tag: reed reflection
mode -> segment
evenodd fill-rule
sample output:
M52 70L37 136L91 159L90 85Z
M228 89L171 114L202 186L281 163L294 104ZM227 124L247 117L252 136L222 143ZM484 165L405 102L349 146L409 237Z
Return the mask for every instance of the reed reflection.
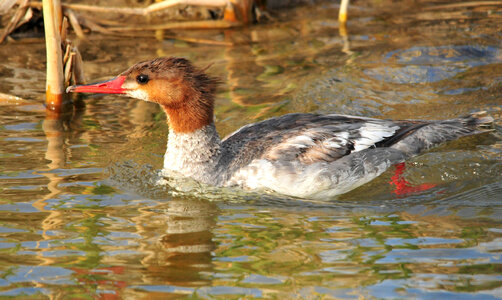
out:
M61 108L62 112L56 112L46 109L46 116L42 124L42 128L47 140L47 149L45 155L45 159L49 161L47 165L47 169L40 170L39 174L45 176L49 181L47 185L48 193L40 199L33 202L33 206L42 212L49 212L49 214L42 222L42 226L44 239L50 239L44 232L54 229L64 223L61 212L56 210L46 210L46 200L54 198L62 192L57 186L64 178L53 172L47 172L57 169L65 167L68 159L71 157L71 149L68 144L68 139L72 132L71 128L77 128L81 127L82 117L85 111L83 103L78 102L73 105L73 103L69 103Z

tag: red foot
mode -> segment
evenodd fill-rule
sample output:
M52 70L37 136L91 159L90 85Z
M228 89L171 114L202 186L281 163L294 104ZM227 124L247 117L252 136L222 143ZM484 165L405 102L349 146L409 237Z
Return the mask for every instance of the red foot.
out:
M393 192L397 195L402 195L416 193L424 191L432 188L436 186L436 184L427 183L416 186L412 186L408 181L404 179L403 174L406 167L404 162L396 165L395 175L391 177L389 184L397 186Z

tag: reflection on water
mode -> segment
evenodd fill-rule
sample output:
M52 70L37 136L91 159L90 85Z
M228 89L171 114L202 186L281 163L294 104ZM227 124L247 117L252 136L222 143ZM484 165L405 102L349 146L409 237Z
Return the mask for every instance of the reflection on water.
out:
M0 47L0 91L28 99L16 105L0 100L0 297L126 299L194 296L200 298L466 298L493 299L502 294L501 159L502 148L500 143L502 68L500 5L459 5L440 9L432 2L371 1L354 5L346 31L338 29L336 3L320 3L277 13L277 24L262 24L236 30L191 32L187 34L231 42L236 46L201 45L171 40L129 39L89 36L90 42L81 41L79 47L85 59L87 78L103 79L116 74L138 61L160 55L182 55L202 66L215 62L209 71L224 81L218 93L216 116L218 130L224 135L247 123L288 112L334 112L386 118L448 118L484 109L496 119L494 132L449 143L389 170L377 179L333 201L311 201L186 185L184 191L154 186L155 170L161 167L167 132L163 112L154 104L113 96L93 96L76 100L77 106L59 119L46 114L43 106L45 53L43 41L10 43ZM408 188L396 190L396 179Z
M450 78L473 67L502 62L502 54L501 50L493 47L486 47L475 45L467 46L452 46L430 47L414 47L401 51L394 51L386 55L385 62L391 64L393 60L396 64L403 65L403 67L392 68L388 66L384 67L379 67L367 70L366 74L378 80L394 83L428 83L435 82Z

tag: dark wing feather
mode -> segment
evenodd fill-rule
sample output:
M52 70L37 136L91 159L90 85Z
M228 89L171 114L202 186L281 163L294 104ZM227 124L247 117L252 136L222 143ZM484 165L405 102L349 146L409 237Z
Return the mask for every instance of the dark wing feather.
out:
M222 143L224 154L223 159L231 159L226 165L236 169L250 163L253 159L260 158L271 160L298 161L305 164L309 164L323 161L328 162L336 160L353 152L362 150L370 147L385 146L391 145L385 140L391 140L396 133L400 136L406 136L409 132L408 128L418 124L428 124L421 122L396 122L392 121L332 114L328 115L310 114L289 114L283 116L248 125L225 138ZM394 143L401 138L398 137L391 142Z

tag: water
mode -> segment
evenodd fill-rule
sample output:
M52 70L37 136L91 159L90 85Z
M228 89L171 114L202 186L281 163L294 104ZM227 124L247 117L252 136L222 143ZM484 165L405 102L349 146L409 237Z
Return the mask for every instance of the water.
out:
M114 38L92 35L78 45L84 59L87 77L93 81L109 78L138 61L162 55L185 56L200 66L215 63L208 71L224 81L217 96L216 125L223 136L248 123L289 112L334 112L382 118L445 119L483 109L495 118L495 132L451 142L408 161L358 189L334 199L313 201L229 190L201 189L195 184L183 186L180 191L153 185L154 170L161 168L168 130L162 110L152 104L116 96L93 96L77 99L75 109L60 120L47 119L43 105L45 52L43 39L22 40L0 46L0 92L26 98L17 105L0 99L0 297L73 299L78 298L122 299L183 297L206 298L302 298L309 299L352 298L494 299L502 296L502 147L501 143L502 63L501 6L483 6L436 9L434 1L406 2L377 1L353 5L348 29L349 41L339 36L336 18L338 5L328 2L285 10L276 15L278 22L225 31L178 32L182 35L232 42L235 46L220 46L169 40ZM393 183L395 178L405 179L407 189L400 189Z

